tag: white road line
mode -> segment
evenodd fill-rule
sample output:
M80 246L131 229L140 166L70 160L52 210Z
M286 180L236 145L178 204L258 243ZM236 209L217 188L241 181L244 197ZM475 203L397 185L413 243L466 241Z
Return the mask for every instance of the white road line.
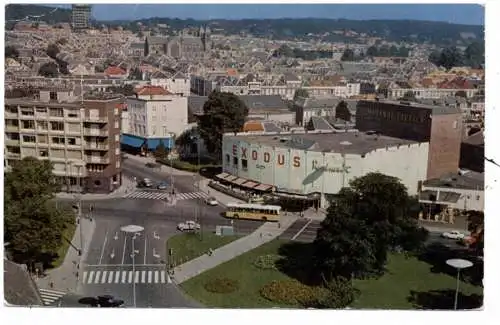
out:
M92 283L94 275L94 271L90 271L88 280L87 284L88 282L89 284Z
M123 252L121 265L122 264L124 264L125 255L126 251L126 248L127 236L124 236L125 239L124 240Z
M122 274L121 283L126 283L126 276L127 272L126 271L122 271Z
M144 264L146 264L147 250L147 236L148 235L144 234Z
M115 283L119 283L120 275L120 271L116 271L115 275L115 279L114 283L117 284Z
M137 283L139 282L139 271L135 271L135 278L134 282Z
M148 271L148 283L152 283L152 274L153 272L152 271Z
M102 271L96 271L95 279L94 283L96 283L96 285L99 281L100 276L101 272Z
M134 274L133 274L134 272L133 271L129 271L128 274L128 282L126 283L132 283Z
M158 283L159 279L159 273L160 272L156 271L154 273L154 283Z
M110 271L108 279L108 283L112 283L113 281L113 277L114 271Z
M146 281L146 271L142 271L141 278L141 283L145 283Z
M88 275L88 273L89 272L85 271L83 273L82 283L85 283Z
M102 262L102 260L104 253L107 241L108 234L108 230L106 230L105 236L102 248L101 249L101 254L99 260L99 264L103 263Z
M291 240L293 241L294 240L306 229L313 220L311 219L293 236Z
M108 271L103 271L102 277L101 279L101 283L105 283L107 279L107 277L106 279Z
M168 284L172 283L172 281L170 277L170 276L167 275L167 283L170 283Z
M165 283L165 271L161 271L160 273L161 283Z

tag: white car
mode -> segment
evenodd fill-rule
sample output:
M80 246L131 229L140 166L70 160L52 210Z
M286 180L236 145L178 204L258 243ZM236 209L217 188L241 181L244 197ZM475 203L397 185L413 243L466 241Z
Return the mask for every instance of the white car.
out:
M205 203L208 205L212 206L216 206L218 205L218 201L213 197L209 197L205 199Z
M198 230L201 228L200 224L199 224L194 221L186 221L186 222L178 224L177 229L181 231L189 231Z
M441 236L445 238L456 240L460 240L465 238L466 236L466 235L458 231L453 231L449 232L443 232Z

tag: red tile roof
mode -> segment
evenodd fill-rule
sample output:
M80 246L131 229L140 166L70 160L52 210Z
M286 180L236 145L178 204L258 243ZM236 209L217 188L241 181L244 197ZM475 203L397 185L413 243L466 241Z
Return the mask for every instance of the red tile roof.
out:
M115 75L125 75L126 73L127 72L123 69L115 66L111 66L106 69L105 68L104 74L108 76Z
M171 95L172 93L160 86L143 86L135 89L136 94L141 96L164 95Z
M264 128L261 122L257 121L248 121L244 124L243 129L244 132L260 131L264 131Z
M467 79L458 77L457 78L450 80L446 80L438 84L438 88L441 89L469 89L473 88L473 86Z

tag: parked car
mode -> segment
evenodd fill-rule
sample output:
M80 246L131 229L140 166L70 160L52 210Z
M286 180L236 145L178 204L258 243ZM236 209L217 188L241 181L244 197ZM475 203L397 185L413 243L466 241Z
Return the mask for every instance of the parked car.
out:
M200 224L195 222L196 221L188 220L190 221L186 221L183 223L179 223L177 227L178 230L183 231L191 231L198 230L201 228Z
M98 307L109 307L113 308L120 307L124 304L124 301L116 298L110 295L103 295L97 297L97 301Z
M153 186L153 184L152 180L148 178L144 178L141 182L140 180L139 186L141 187L145 187L149 188Z
M218 201L213 197L209 197L205 199L205 203L208 205L212 206L216 206L218 205Z
M465 238L466 236L466 235L458 231L453 231L449 232L445 232L440 235L444 238L456 240L461 240Z
M166 182L161 182L157 185L157 189L162 190L167 190L169 186L170 185Z

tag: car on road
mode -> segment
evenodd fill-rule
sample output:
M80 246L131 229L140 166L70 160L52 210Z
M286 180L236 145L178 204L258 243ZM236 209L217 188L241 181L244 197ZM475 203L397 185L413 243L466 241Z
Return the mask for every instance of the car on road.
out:
M145 187L149 188L153 186L153 184L152 180L148 178L145 178L139 182L139 186L141 187Z
M103 295L97 297L97 301L98 307L105 307L112 308L121 307L124 303L124 301L116 298L110 295Z
M183 223L179 223L177 227L178 230L183 231L191 231L198 230L201 228L200 224L195 222L196 221L188 220L190 221L186 221Z
M158 168L160 165L157 163L147 162L145 165L146 167L151 168Z
M216 206L218 205L218 201L213 197L208 197L205 199L205 203L208 205L212 206Z
M458 231L452 231L448 232L444 232L440 235L444 238L456 240L461 240L465 238L466 236L465 234Z
M162 182L157 185L157 189L162 190L167 190L169 186L170 185L166 182Z

